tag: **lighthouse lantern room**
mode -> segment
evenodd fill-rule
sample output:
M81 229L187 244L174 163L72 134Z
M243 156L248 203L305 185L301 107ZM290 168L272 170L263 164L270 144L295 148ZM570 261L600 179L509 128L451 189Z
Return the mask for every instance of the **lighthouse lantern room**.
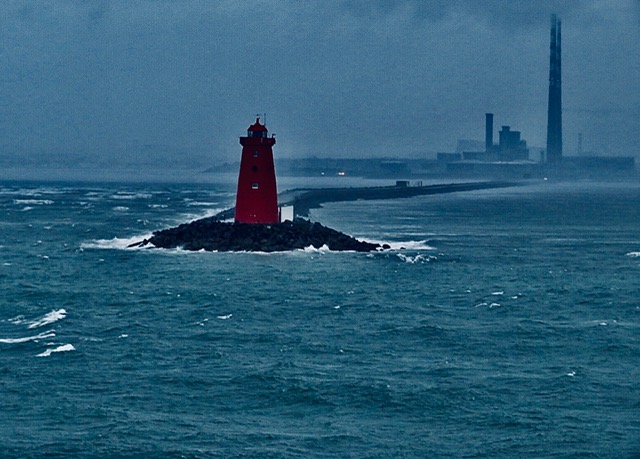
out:
M235 216L235 222L244 223L270 224L279 222L276 181L272 147L275 143L275 136L268 137L268 130L257 117L255 124L249 126L246 137L240 137L240 143L243 147L242 152L236 199Z

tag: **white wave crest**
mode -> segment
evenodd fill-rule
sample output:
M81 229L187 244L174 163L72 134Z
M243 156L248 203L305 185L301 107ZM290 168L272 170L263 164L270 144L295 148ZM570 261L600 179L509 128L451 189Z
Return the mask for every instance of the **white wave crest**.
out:
M53 323L60 320L64 319L66 316L66 309L60 309L58 310L53 310L38 320L31 322L28 328L31 329L36 328Z
M399 242L379 241L369 240L369 242L380 244L382 246L386 244L391 248L387 250L436 250L434 247L427 245L427 241L403 241Z
M626 254L626 256L631 257L640 257L640 252L630 252Z
M45 199L14 199L14 203L16 204L33 205L50 205L54 204L54 201Z
M83 243L81 245L81 249L126 249L130 245L152 237L153 235L152 233L148 233L148 234L126 238L101 239Z
M24 315L18 315L18 316L11 318L7 320L9 322L17 325L22 323L26 322L25 317Z
M403 261L410 264L421 263L429 262L437 260L437 257L429 255L419 254L413 256L409 256L398 252L397 256Z
M112 208L112 210L120 212L124 212L129 211L129 207L123 206L116 206Z
M152 197L152 195L148 193L123 192L119 192L119 193L109 196L112 198L110 199L123 200L144 199L148 199Z
M49 356L53 353L62 352L74 351L75 347L71 344L64 344L66 345L59 346L56 348L51 348L46 350L40 354L37 354L37 357L45 357Z
M189 201L191 202L187 202L187 206L194 206L207 207L211 206L218 205L218 203L207 202L197 201Z
M49 332L44 332L37 335L27 337L19 338L4 338L0 339L0 343L11 344L22 343L32 341L36 341L40 339L44 339L48 338L55 337L55 332L51 331L47 331Z
M325 253L332 252L326 244L318 248L313 247L315 246L310 246L303 248L305 249L299 249L302 251L306 253Z

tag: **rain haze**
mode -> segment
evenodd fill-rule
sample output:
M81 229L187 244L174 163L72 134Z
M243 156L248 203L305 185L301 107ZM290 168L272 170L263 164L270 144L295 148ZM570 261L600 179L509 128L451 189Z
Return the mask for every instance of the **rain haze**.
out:
M266 124L279 138L276 154L280 158L335 157L431 157L438 151L454 151L458 139L483 139L485 112L494 112L497 126L507 124L521 131L530 146L545 147L546 136L550 13L557 13L563 24L563 106L565 155L576 154L579 135L583 135L583 149L600 155L637 156L640 132L640 0L528 1L345 1L331 0L320 2L266 1L247 2L93 1L30 2L9 0L0 5L0 163L6 166L105 167L120 169L136 166L199 169L239 160L238 138L258 113L266 113Z
M0 458L361 458L640 458L640 167L640 0L0 0L0 447Z

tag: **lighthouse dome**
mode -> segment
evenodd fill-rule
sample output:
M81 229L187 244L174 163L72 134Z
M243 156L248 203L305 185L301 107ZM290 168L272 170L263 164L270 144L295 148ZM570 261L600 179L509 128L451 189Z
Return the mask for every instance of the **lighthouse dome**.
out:
M253 125L249 126L247 133L247 137L254 138L258 137L259 138L266 138L268 130L265 126L260 123L260 118L258 117Z

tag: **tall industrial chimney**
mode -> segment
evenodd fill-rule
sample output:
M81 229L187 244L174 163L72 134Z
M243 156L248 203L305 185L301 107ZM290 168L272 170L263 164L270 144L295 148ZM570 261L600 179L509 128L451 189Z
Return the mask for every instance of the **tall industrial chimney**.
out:
M485 150L488 154L493 148L493 113L486 113L485 132Z
M547 138L547 163L559 163L562 159L562 108L561 85L561 21L557 19L556 15L552 13L551 18L550 57L549 84L548 113Z

